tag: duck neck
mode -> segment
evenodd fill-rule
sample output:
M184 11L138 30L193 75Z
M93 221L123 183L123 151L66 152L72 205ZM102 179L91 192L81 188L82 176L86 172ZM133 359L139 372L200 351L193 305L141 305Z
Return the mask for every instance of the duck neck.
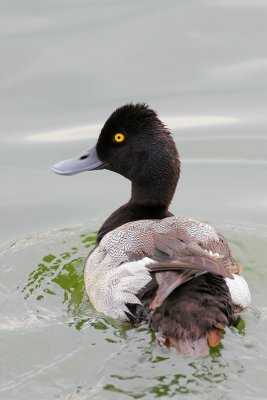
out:
M138 183L132 182L131 197L128 204L143 207L148 207L168 210L170 204L174 195L178 179L172 178L172 180L166 180L168 181L158 179L158 180L152 179L148 182L140 184Z
M103 224L98 233L97 240L98 244L104 236L109 232L126 223L133 221L145 219L162 219L173 215L168 209L174 194L178 178L173 177L171 181L166 182L162 181L152 182L142 185L136 183L132 183L131 197L129 201L113 212Z

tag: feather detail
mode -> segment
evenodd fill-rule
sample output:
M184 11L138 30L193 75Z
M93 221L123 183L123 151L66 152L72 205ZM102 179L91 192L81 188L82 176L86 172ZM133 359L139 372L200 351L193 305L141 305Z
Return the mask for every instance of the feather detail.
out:
M175 259L171 259L168 261L153 263L146 265L149 270L154 272L167 270L171 271L176 270L186 269L190 269L213 273L219 275L233 279L232 274L225 269L218 261L211 259L203 257L195 256L190 256L186 257L182 257ZM153 258L154 261L159 260L158 258Z
M155 297L149 307L152 310L160 306L164 301L170 294L174 289L201 274L205 273L205 272L194 270L186 270L179 273L170 271L161 273L157 273L156 276L159 286Z

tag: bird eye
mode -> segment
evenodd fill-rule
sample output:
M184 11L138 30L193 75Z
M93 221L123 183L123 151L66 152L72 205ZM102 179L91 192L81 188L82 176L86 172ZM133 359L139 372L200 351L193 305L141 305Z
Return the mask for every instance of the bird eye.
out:
M125 138L124 134L120 133L116 133L114 136L114 141L118 143L122 143L125 139Z

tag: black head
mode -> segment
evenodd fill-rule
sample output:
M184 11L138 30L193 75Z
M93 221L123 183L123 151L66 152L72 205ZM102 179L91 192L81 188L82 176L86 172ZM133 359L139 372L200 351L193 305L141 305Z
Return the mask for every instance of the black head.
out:
M129 179L134 183L140 185L146 185L152 181L156 182L166 180L174 176L176 177L176 184L179 177L179 166L178 153L170 132L165 125L161 122L156 113L145 104L138 103L124 105L113 112L104 125L102 129L96 146L96 150L99 158L104 163L105 167L124 176Z
M169 130L160 120L155 112L145 104L141 103L124 105L113 112L104 125L99 136L96 146L80 156L57 164L52 168L54 172L65 175L69 175L89 170L105 168L120 174L132 181L132 196L131 200L138 202L162 203L165 207L168 206L173 196L180 172L180 164L176 147Z
M65 175L72 175L80 172L105 168L120 174L132 181L132 193L129 202L114 211L101 227L98 233L97 242L101 240L106 233L127 222L143 219L161 219L172 215L168 208L174 194L180 172L180 163L176 147L169 130L158 118L156 112L152 110L145 104L128 104L114 111L104 125L99 136L96 146L90 149L81 155L54 165L51 169L58 174Z

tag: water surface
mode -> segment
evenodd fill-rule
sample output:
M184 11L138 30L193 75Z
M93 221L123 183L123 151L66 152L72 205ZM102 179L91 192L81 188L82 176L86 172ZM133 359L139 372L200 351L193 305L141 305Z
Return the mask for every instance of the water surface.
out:
M0 399L125 399L129 398L234 399L266 399L267 301L266 297L267 221L267 135L266 102L267 98L266 3L260 0L230 1L223 0L126 2L122 1L35 1L1 0L0 131L1 138L0 155L1 203L0 258L0 350L1 354ZM242 322L238 330L227 329L221 347L207 357L196 359L183 358L171 350L159 349L146 325L132 327L104 317L93 310L84 293L82 274L83 262L94 241L95 233L105 218L129 197L130 183L121 177L106 170L70 177L52 175L49 169L52 163L79 153L94 144L104 121L115 108L129 101L147 101L171 128L181 156L182 174L172 206L173 213L188 216L213 224L230 242L234 256L243 263L245 276L251 289L253 301L252 306L242 314Z

